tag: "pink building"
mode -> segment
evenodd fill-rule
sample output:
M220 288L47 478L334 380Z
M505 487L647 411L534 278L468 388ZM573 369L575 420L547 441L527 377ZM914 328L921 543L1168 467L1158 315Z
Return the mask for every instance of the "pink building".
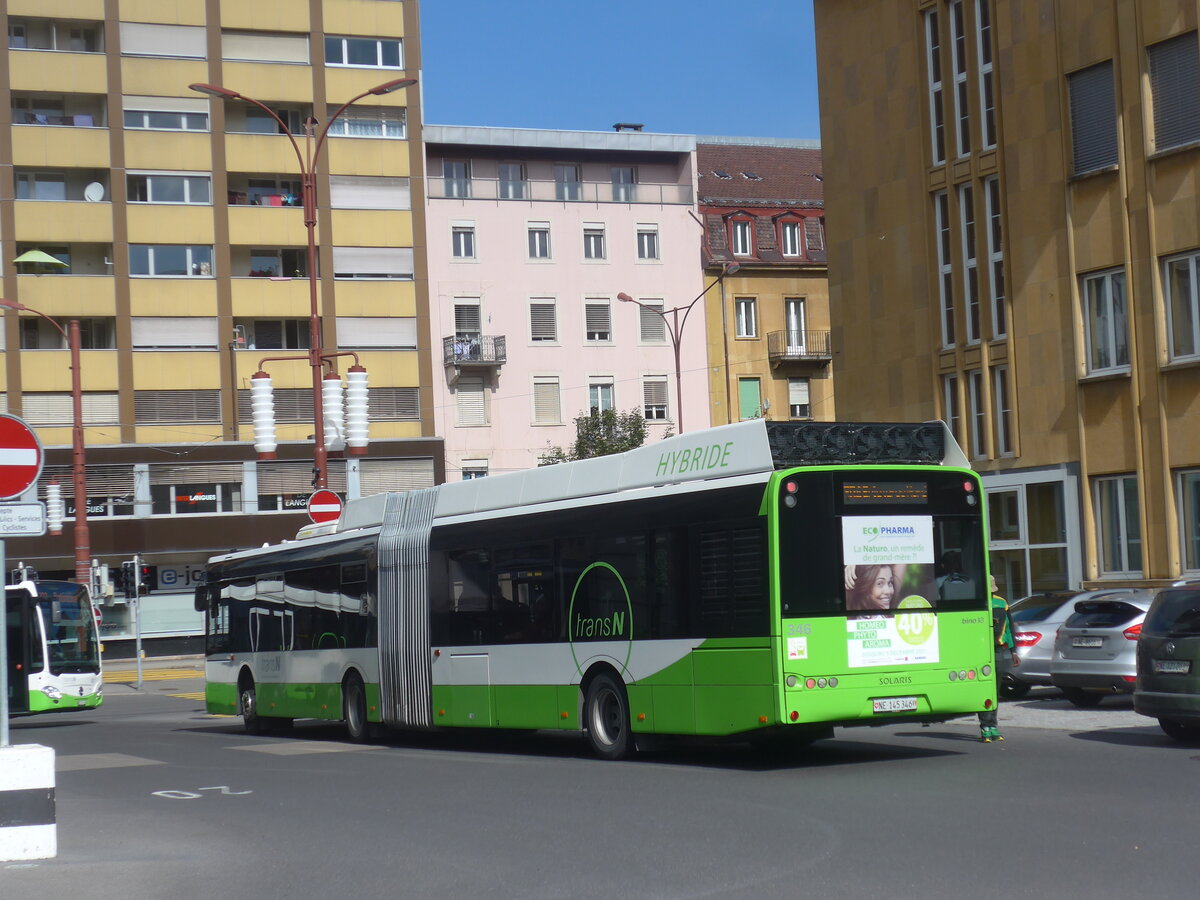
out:
M594 407L639 411L648 420L648 441L679 430L672 328L653 309L687 307L707 286L700 263L701 225L692 214L695 194L695 139L691 136L644 133L627 127L611 132L580 132L427 125L424 130L428 179L427 222L431 338L435 364L435 427L445 441L447 481L534 467L548 446L568 447L575 438L574 418ZM704 304L697 303L680 334L684 427L688 432L710 425ZM624 293L643 306L617 300Z

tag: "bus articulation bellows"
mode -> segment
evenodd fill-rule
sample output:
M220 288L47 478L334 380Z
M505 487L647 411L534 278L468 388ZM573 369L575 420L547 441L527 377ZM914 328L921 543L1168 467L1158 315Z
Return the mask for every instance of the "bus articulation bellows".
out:
M240 715L253 733L299 718L344 720L352 740L366 740L371 726L582 730L600 757L623 758L643 735L701 735L805 743L843 726L946 719L976 712L995 702L983 496L978 478L943 424L777 423L755 420L666 439L622 454L351 501L335 525L310 526L293 542L214 557L197 592L197 608L207 613L206 695L209 713Z

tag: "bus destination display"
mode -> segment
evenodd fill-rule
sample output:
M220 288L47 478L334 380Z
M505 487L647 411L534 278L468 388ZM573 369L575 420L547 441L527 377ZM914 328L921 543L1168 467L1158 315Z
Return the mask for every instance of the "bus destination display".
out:
M850 505L891 504L900 505L919 505L928 503L928 486L926 482L860 482L848 482L843 482L843 504Z

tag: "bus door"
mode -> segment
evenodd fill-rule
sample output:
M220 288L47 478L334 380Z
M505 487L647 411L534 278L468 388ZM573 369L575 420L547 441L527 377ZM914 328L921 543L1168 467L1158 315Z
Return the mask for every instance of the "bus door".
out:
M33 614L33 606L28 592L23 589L6 590L5 638L7 642L8 698L10 714L29 713L28 679L31 639L40 638Z

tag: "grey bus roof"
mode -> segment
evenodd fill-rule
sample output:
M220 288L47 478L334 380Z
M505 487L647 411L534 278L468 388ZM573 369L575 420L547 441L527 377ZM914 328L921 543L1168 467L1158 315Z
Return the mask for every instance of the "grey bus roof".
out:
M969 462L944 423L784 423L757 419L675 436L619 454L440 485L434 515L436 519L690 482L722 479L761 473L765 477L777 469L804 465L924 463L969 468ZM386 495L379 494L348 502L335 529L340 532L381 525Z

